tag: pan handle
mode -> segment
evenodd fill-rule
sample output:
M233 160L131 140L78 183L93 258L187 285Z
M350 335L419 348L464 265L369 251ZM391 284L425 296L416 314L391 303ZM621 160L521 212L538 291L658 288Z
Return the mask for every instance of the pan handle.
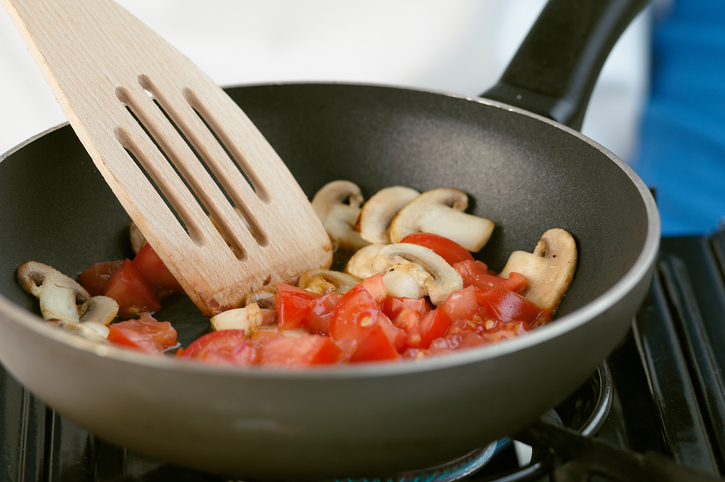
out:
M613 46L637 14L648 4L650 0L550 0L545 7L497 84L484 93L482 97L506 103L555 120L580 131L590 97L600 71Z

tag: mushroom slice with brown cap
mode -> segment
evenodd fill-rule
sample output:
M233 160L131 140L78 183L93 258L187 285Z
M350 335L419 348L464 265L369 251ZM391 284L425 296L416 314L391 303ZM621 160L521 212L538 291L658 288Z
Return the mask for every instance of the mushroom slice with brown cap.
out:
M392 186L379 191L367 200L362 207L356 226L357 231L359 232L362 238L371 243L382 244L387 244L391 243L389 232L391 222L401 209L418 196L420 193L414 189L403 186Z
M350 250L356 250L368 244L354 228L361 210L363 199L360 189L356 184L349 181L339 180L327 184L318 191L313 198L311 203L327 232L332 242L338 247Z
M398 269L402 270L417 281L423 294L429 296L433 304L437 306L443 303L452 292L462 288L463 284L461 276L455 269L440 256L431 250L421 246L405 243L384 245L373 260L373 267L377 272L385 274L382 279L386 282L385 273ZM399 286L391 286L392 291L396 290ZM388 278L389 282L394 280ZM405 282L409 281L406 277Z
M410 202L396 215L391 224L390 235L392 242L399 243L406 235L418 232L426 232L440 235L456 242L471 252L477 252L487 243L494 229L494 223L490 220L463 212L468 208L468 196L460 190L449 188L439 188L422 193Z
M251 304L255 304L264 309L271 309L275 307L277 295L276 289L272 287L266 287L268 288L263 288L246 295L243 301L243 308Z
M516 251L511 254L503 270L499 276L506 279L511 272L518 272L526 277L529 285L523 295L542 308L553 311L558 305L561 299L571 283L576 269L577 259L577 250L574 238L566 230L556 228L545 231L532 253L521 251Z
M80 284L53 268L40 262L30 261L19 267L17 276L20 284L26 291L39 299L41 314L45 320L60 320L71 323L76 323L80 321L78 305L87 301L91 296Z
M321 269L309 270L305 272L298 278L297 285L300 288L322 295L334 291L341 294L345 293L354 287L361 279L346 273L331 270Z
M347 273L358 278L363 279L372 276L378 272L373 267L373 261L377 254L386 245L380 244L370 244L358 250L349 260L344 271Z

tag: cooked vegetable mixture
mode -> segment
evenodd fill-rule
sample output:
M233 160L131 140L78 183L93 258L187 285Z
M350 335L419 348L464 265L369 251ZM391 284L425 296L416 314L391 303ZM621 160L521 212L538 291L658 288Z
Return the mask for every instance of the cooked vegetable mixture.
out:
M227 365L260 365L294 367L389 360L417 359L512 338L548 322L573 278L577 260L576 244L570 234L558 228L546 231L532 253L520 251L512 253L502 273L494 273L471 255L485 245L494 230L493 222L467 213L468 195L455 189L441 188L421 193L401 185L383 189L364 202L359 187L349 181L335 181L322 188L311 202L336 247L336 261L345 271L309 270L293 280L247 295L243 306L211 317L211 331L185 347L179 347L173 323L152 318L165 298L182 288L133 224L130 232L135 259L96 263L83 272L77 282L47 265L32 261L20 267L17 278L24 289L39 299L42 317L62 327L103 343L113 343L151 354L173 353L173 357Z

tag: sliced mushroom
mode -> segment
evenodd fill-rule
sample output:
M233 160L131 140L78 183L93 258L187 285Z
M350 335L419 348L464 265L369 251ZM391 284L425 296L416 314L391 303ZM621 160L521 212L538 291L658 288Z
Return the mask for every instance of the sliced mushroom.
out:
M260 308L256 303L252 303L244 307L230 310L221 313L211 318L211 326L213 330L217 331L229 329L238 329L245 330L247 336L251 336L262 326L273 324L276 320L276 314L273 310Z
M277 294L276 289L269 287L271 288L263 288L246 295L243 302L243 306L245 307L251 304L257 304L260 308L267 309L271 309L275 307Z
M110 332L110 328L106 325L98 322L92 321L83 322L78 324L83 331L86 327L87 328L92 330L99 334L102 338L107 339Z
M96 296L89 299L81 305L79 310L80 314L79 321L82 323L96 323L102 325L108 325L116 318L119 308L118 303L112 298L104 296Z
M356 250L368 244L354 228L356 222L361 210L363 199L359 186L351 182L339 180L329 183L322 187L315 195L312 201L312 206L323 224L331 240L337 247L349 250Z
M431 250L421 246L405 243L387 245L381 248L373 261L373 268L380 273L386 273L392 270L400 269L418 281L422 294L430 297L432 303L437 306L443 303L452 292L463 288L462 276L440 256ZM392 285L391 289L395 291L396 287Z
M402 208L419 195L420 193L414 189L402 186L392 186L379 191L367 200L363 206L356 224L356 228L362 238L371 243L382 244L390 244L391 242L389 231L391 223L394 218Z
M378 244L370 244L358 250L349 260L344 271L356 277L362 279L369 277L377 273L377 272L373 267L373 261L378 252L386 245Z
M477 252L487 243L494 229L494 223L487 219L465 213L468 206L468 196L460 190L448 188L439 188L422 193L410 202L396 215L391 224L390 235L392 242L398 243L409 234L417 232L427 232L446 237L456 242L471 252Z
M107 337L110 330L107 326L93 322L81 323L67 322L62 320L57 322L56 326L62 329L82 336L90 340L104 343L108 343Z
M136 255L139 252L147 242L144 236L141 232L137 225L132 221L129 226L129 236L131 244L132 249Z
M39 299L41 314L45 320L60 320L71 323L76 323L80 322L78 305L82 304L92 297L80 284L51 267L42 263L31 261L20 266L17 274L20 285L27 291Z
M523 295L544 309L554 310L570 285L576 269L577 259L577 250L574 238L566 230L556 228L545 231L532 253L521 251L516 251L511 254L503 270L498 276L506 279L511 272L518 272L527 278L529 285Z
M383 275L383 280L386 290L387 296L411 298L420 298L426 295L426 290L420 287L426 285L419 283L419 278L411 274L410 270L396 265L395 267Z
M331 270L321 269L316 270L309 270L303 273L299 278L297 282L297 286L303 289L323 295L333 291L344 294L362 280L349 274Z

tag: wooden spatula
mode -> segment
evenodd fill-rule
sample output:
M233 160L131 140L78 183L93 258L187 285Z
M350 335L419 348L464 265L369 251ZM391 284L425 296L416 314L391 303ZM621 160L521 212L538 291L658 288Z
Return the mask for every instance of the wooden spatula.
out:
M304 193L277 154L238 106L212 81L179 52L132 15L110 0L0 0L16 25L73 128L126 211L198 307L206 314L214 314L239 305L246 293L295 276L308 269L330 266L332 255L330 241Z

